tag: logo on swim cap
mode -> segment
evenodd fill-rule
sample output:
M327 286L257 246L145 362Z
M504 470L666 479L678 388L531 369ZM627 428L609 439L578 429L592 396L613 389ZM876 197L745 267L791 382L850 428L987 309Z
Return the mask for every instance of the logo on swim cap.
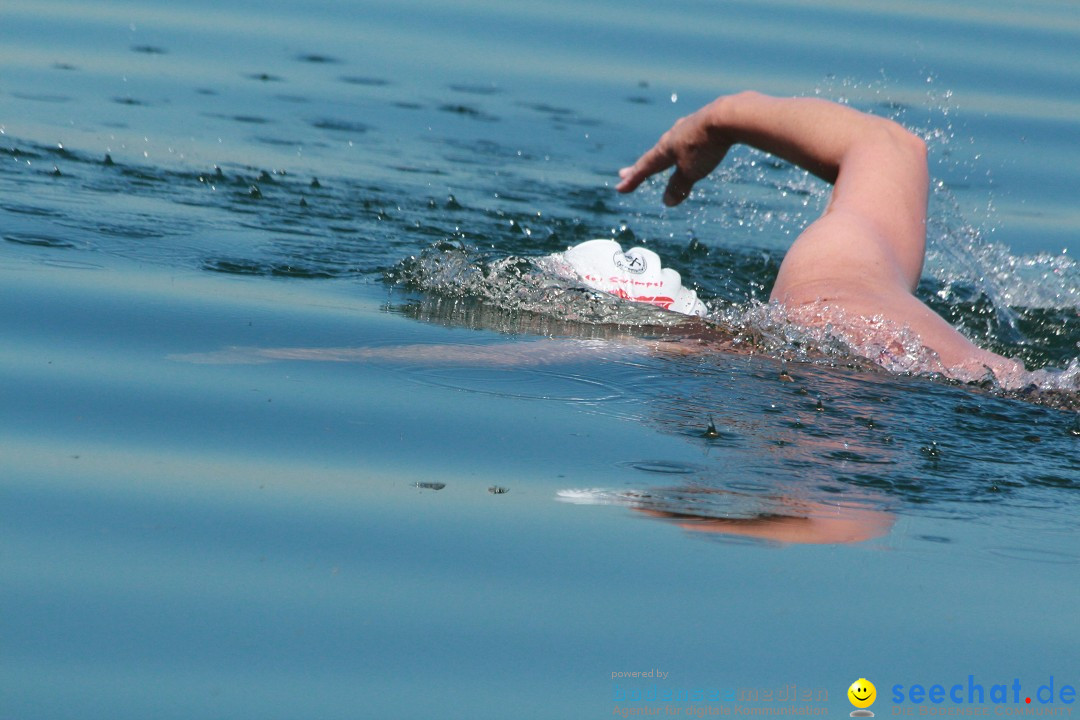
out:
M612 259L616 267L625 272L636 274L643 274L647 268L647 264L644 257L640 255L624 253L620 250L615 252Z

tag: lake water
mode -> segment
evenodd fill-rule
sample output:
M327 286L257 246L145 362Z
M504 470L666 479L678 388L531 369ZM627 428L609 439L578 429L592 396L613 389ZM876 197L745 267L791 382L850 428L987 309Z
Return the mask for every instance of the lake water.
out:
M1074 382L1080 349L1080 54L1080 8L1070 2L688 2L673 8L646 2L205 2L6 0L0 8L0 672L0 718L505 718L850 713L847 687L861 677L878 685L877 716L954 708L1000 714L1073 710L1062 689L1078 684L1080 431ZM804 354L805 337L772 323L760 306L790 240L824 207L827 187L762 155L740 150L683 208L662 209L660 180L627 198L613 193L616 174L680 116L723 93L744 89L832 98L899 120L928 139L934 184L923 298L983 345L1062 374L1020 394L877 370L832 346ZM648 245L679 270L757 352L683 355L663 340L665 317L537 285L528 260L595 236ZM943 702L914 703L914 685L963 687ZM971 684L1009 686L1007 700L972 704Z

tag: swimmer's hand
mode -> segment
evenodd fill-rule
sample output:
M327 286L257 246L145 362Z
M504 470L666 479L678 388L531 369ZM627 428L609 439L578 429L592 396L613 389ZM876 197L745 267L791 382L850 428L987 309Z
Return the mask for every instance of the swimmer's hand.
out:
M816 98L775 98L750 91L720 97L696 112L677 121L635 164L619 171L621 181L615 188L621 192L631 192L650 176L674 166L663 200L668 205L677 205L687 197L693 185L714 170L734 144L745 144L782 158L833 184L839 182L841 165L847 166L852 189L846 192L845 206L873 224L900 228L923 237L925 146L896 123Z
M708 175L718 166L734 143L722 129L715 117L718 100L677 121L672 128L662 135L656 145L640 157L634 164L619 171L620 181L615 190L624 193L632 192L648 177L672 167L676 168L669 180L662 201L669 206L677 205L687 198L694 184Z

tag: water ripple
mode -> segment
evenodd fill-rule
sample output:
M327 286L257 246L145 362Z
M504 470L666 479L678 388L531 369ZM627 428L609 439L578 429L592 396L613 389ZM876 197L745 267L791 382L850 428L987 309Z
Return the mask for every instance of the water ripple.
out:
M442 368L420 367L405 371L410 378L422 384L462 391L515 399L540 400L589 405L604 403L628 401L630 397L624 389L605 381L580 375L527 368L508 370L493 369L489 367L477 368Z

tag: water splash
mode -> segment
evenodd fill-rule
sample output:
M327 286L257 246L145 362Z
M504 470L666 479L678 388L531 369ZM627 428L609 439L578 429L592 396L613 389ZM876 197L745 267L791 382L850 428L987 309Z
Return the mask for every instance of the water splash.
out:
M444 242L404 261L387 274L388 279L409 288L451 297L478 299L504 310L549 315L559 320L571 323L671 327L685 322L685 317L649 305L624 302L609 294L592 290L581 283L556 271L550 256L487 259L475 249L461 244Z
M687 353L709 348L726 351L762 353L776 358L869 370L880 369L899 374L939 377L974 384L994 393L1011 395L1063 408L1080 406L1080 360L1073 355L1064 368L995 373L987 368L968 370L949 368L911 332L881 317L849 318L841 311L829 310L827 323L803 322L779 305L754 299L735 301L703 293L715 307L704 323L648 305L633 303L590 289L558 272L549 256L492 258L463 244L444 242L399 264L386 275L392 282L427 294L472 304L452 307L461 322L474 324L486 316L493 324L490 329L590 336L598 336L592 328L630 328L632 332L648 334L662 330L688 340ZM933 296L945 311L965 304L950 305L945 285L931 285ZM729 275L735 264L728 262L712 269ZM441 305L433 311L429 306L426 316L445 315L447 308ZM702 259L677 255L693 269ZM1063 332L1062 328L1033 328L1034 333ZM495 313L476 308L495 307ZM532 318L526 322L507 318ZM616 336L615 331L599 335Z

